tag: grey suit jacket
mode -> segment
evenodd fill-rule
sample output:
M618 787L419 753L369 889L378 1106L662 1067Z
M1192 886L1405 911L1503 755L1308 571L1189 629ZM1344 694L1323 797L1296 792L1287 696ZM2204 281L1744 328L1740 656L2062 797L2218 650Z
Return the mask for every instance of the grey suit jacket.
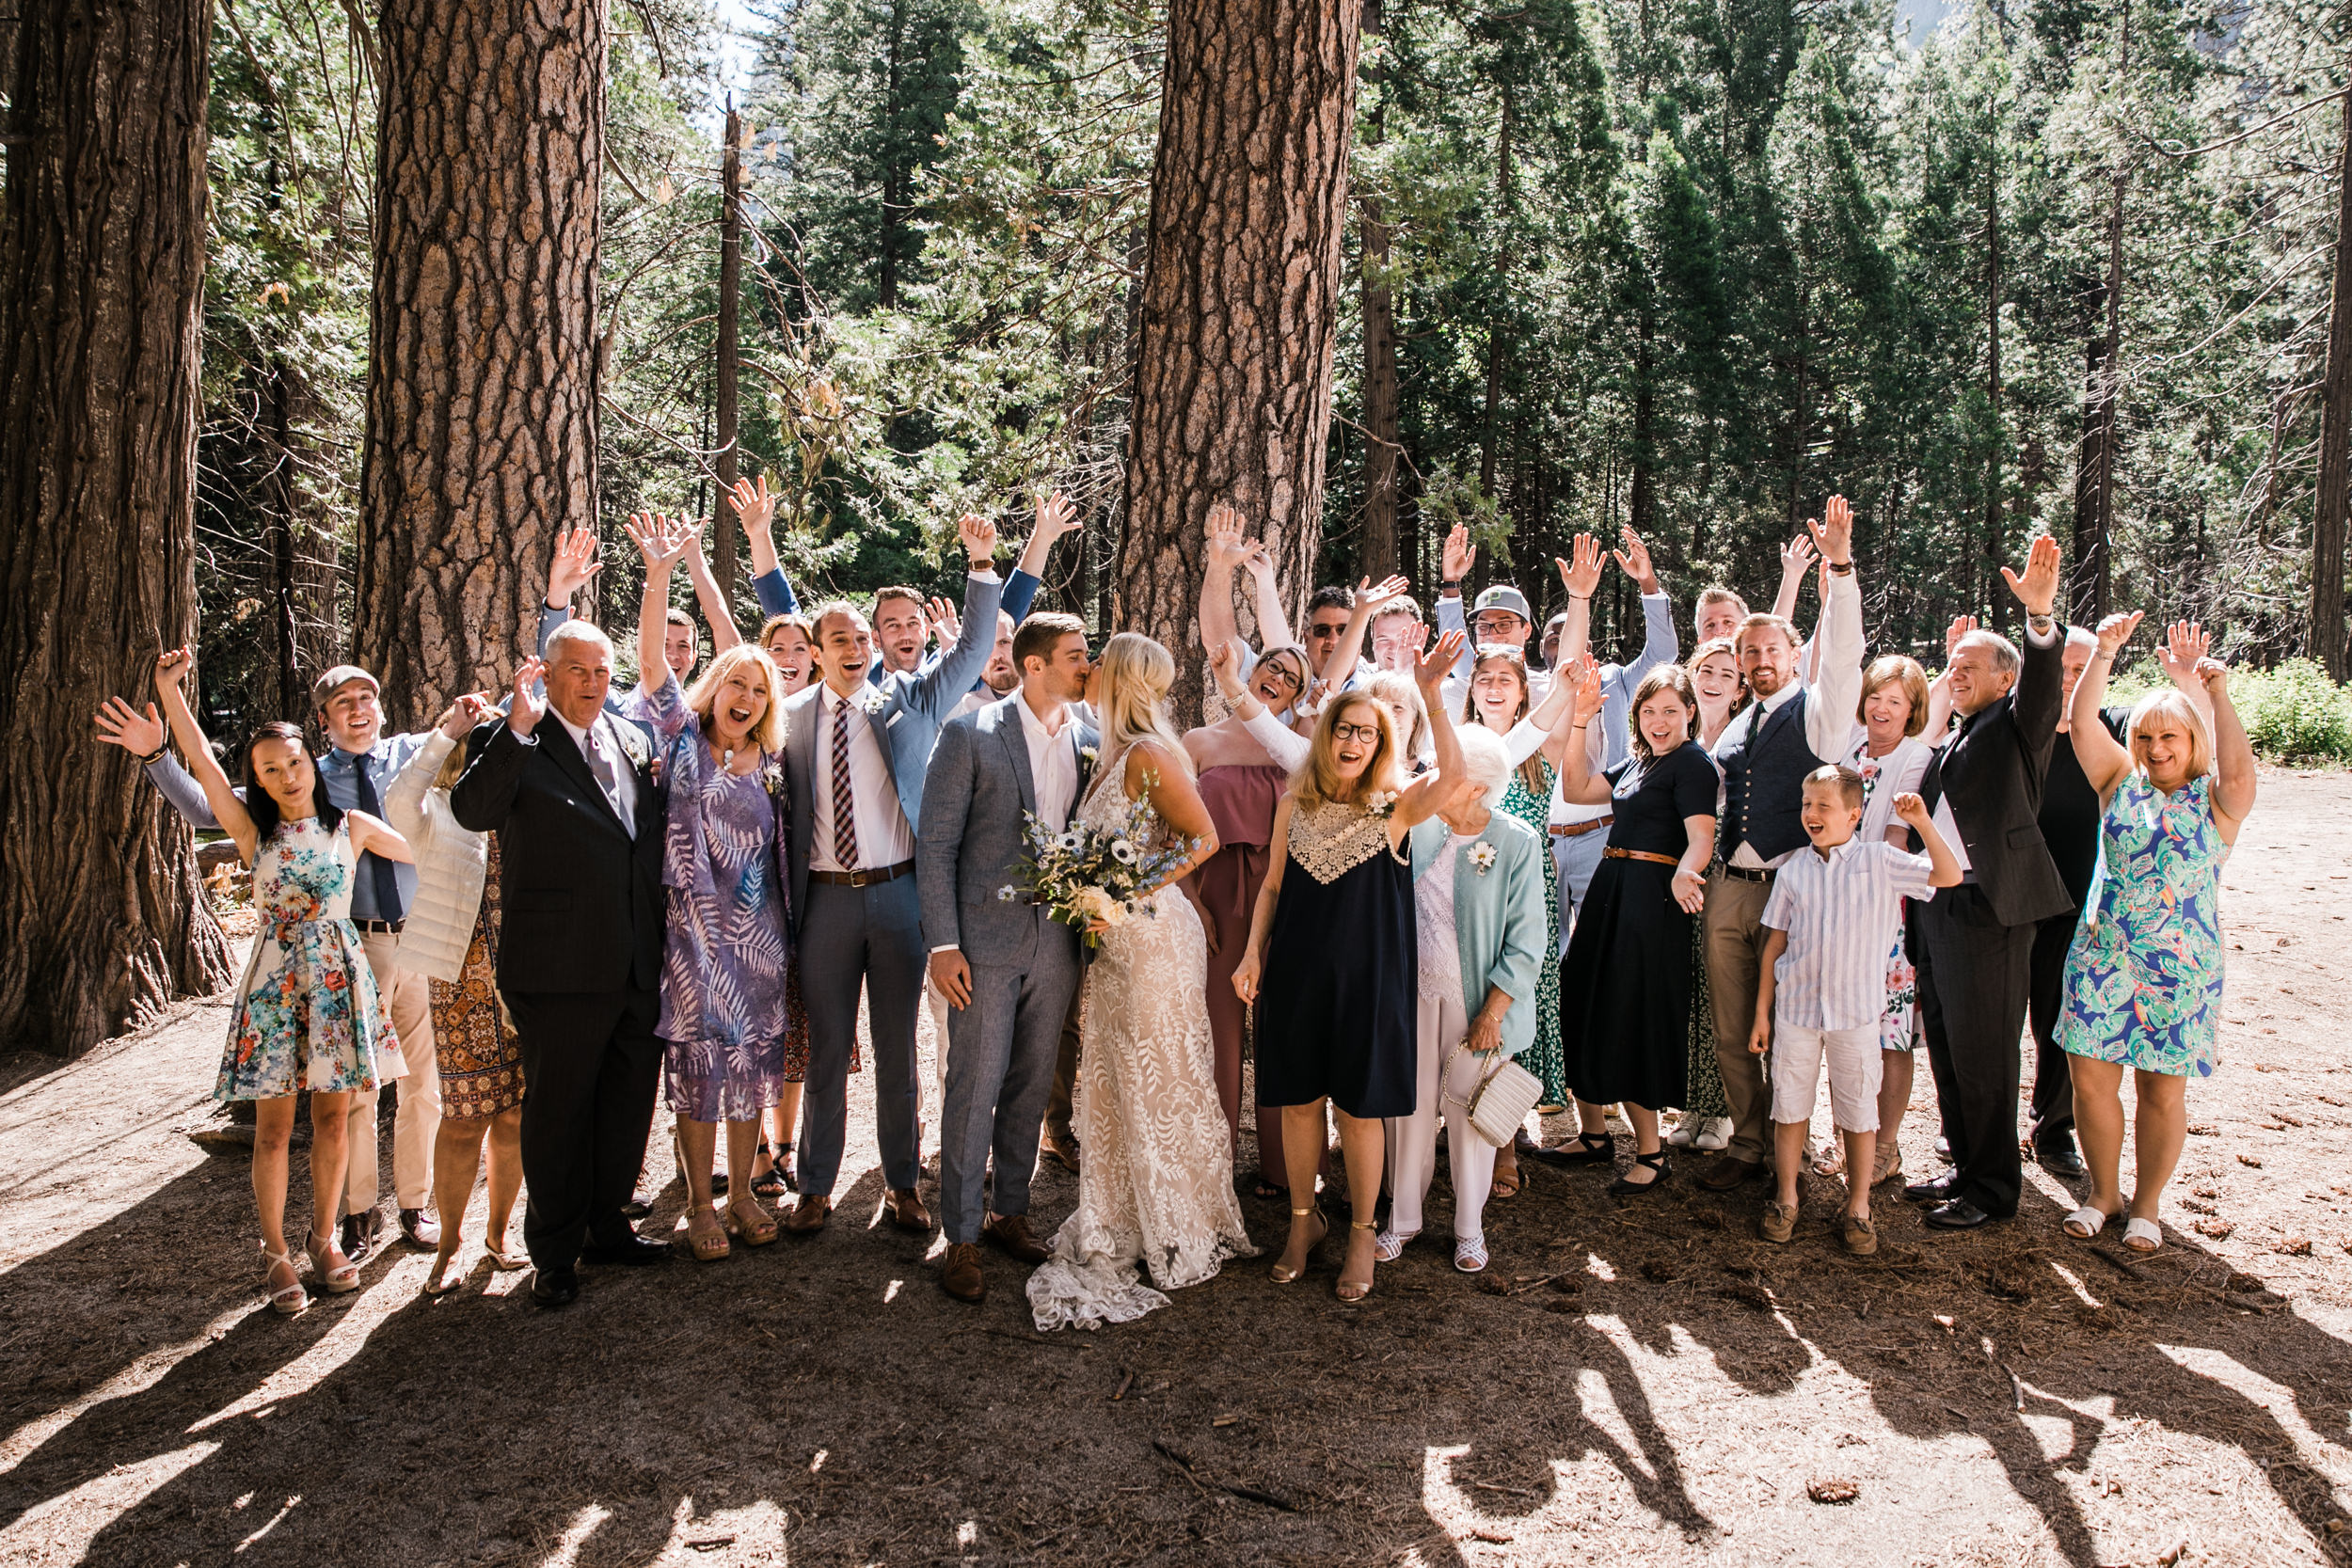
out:
M1018 692L947 723L931 756L924 788L924 812L917 836L917 877L926 948L958 947L973 965L1026 967L1041 942L1068 942L1074 958L1077 931L1054 921L1038 906L997 898L1025 856L1025 814L1038 807ZM1073 817L1089 781L1085 751L1096 745L1096 732L1078 724L1079 780L1071 806Z

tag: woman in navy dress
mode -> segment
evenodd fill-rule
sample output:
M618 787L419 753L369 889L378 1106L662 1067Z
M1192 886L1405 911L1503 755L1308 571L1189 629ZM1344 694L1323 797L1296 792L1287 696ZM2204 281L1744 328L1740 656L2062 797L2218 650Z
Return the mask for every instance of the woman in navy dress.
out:
M1441 804L1461 767L1458 744L1436 691L1465 641L1455 631L1417 665L1416 678L1435 721L1438 771L1410 778L1393 717L1384 703L1353 691L1331 700L1318 720L1310 753L1276 810L1267 871L1253 913L1248 948L1232 976L1237 994L1257 1006L1257 1099L1280 1109L1292 1217L1288 1242L1271 1275L1278 1284L1295 1282L1328 1229L1314 1197L1327 1100L1336 1114L1352 1212L1352 1229L1336 1294L1344 1302L1361 1301L1372 1290L1386 1117L1411 1115L1415 1102L1418 949L1406 832Z
M1688 1033L1693 970L1692 923L1703 909L1705 878L1714 841L1719 774L1696 741L1699 709L1688 673L1681 666L1662 666L1644 677L1631 699L1632 756L1604 775L1592 775L1584 745L1569 745L1564 763L1561 798L1571 804L1611 804L1613 817L1608 842L1563 960L1563 1051L1576 1098L1588 1107L1622 1103L1638 1143L1635 1164L1611 1189L1622 1197L1652 1191L1668 1174L1668 1158L1660 1141L1658 1112L1687 1101ZM1580 673L1573 724L1581 729L1596 721L1603 705L1597 667L1588 658Z

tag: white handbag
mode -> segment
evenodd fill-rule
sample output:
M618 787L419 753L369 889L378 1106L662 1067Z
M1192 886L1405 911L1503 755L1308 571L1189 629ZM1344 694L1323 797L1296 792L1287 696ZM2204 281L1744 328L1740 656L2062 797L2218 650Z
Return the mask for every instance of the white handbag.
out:
M1541 1081L1499 1050L1493 1053L1494 1063L1485 1073L1467 1101L1440 1093L1441 1105L1449 1099L1465 1106L1472 1129L1483 1140L1499 1148L1510 1144L1541 1096ZM1467 1038L1454 1049L1456 1053L1467 1048Z

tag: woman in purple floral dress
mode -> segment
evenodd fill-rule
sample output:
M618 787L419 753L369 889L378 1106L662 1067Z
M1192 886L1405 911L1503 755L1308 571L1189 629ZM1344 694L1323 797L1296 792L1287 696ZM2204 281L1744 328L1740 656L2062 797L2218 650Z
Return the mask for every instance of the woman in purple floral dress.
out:
M338 811L328 800L298 726L279 721L262 725L245 748L245 794L240 798L208 745L182 690L193 656L183 647L159 658L154 680L175 738L219 823L252 870L253 904L261 921L240 987L215 1090L218 1100L257 1101L252 1172L270 1307L283 1316L300 1312L310 1304L283 1232L296 1096L310 1094L312 1217L304 1247L325 1291L342 1294L358 1289L359 1274L335 1244L335 1221L349 1152L346 1127L347 1098L401 1073L403 1059L349 913L357 860L365 852L401 863L413 858L405 837L369 813Z
M691 1249L703 1261L727 1257L730 1234L754 1246L773 1242L779 1227L746 1180L732 1181L723 1218L713 1211L712 1176L718 1123L727 1123L729 1171L751 1171L763 1115L783 1097L789 955L782 751L784 729L779 673L767 653L741 643L719 655L689 691L682 692L661 656L671 569L692 541L692 530L654 514L632 517L628 531L647 562L639 638L641 668L655 673L638 691L643 720L654 728L668 799L663 879L667 891L668 927L658 1032L664 1044L668 1104L676 1116L691 1201L687 1213Z

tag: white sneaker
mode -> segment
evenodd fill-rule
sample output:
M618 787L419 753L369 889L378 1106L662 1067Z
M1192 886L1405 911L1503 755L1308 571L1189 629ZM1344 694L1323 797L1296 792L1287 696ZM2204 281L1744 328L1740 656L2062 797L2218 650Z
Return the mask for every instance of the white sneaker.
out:
M1701 1150L1719 1151L1728 1147L1733 1132L1733 1121L1726 1117L1706 1118L1692 1141L1692 1146Z
M1663 1134L1661 1141L1672 1147L1681 1148L1692 1146L1697 1128L1701 1125L1699 1118L1684 1117L1672 1129Z

